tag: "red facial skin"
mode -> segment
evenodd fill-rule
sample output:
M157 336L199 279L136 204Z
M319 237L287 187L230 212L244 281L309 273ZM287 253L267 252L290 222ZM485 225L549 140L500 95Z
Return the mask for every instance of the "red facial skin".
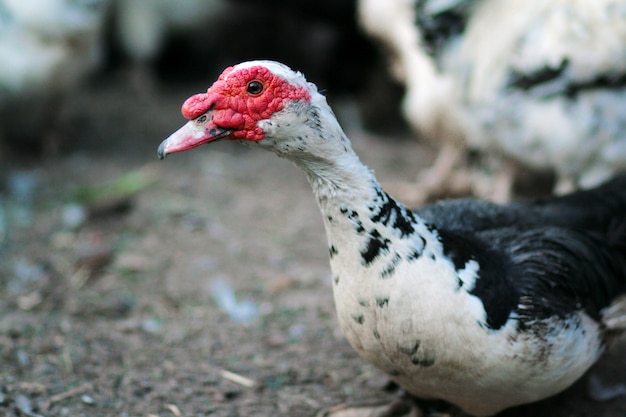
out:
M254 141L263 140L265 133L257 124L260 120L269 119L272 114L283 109L287 102L295 100L310 101L311 97L308 89L304 86L291 84L273 73L262 64L243 68L230 67L225 70L214 84L205 93L197 94L187 99L182 106L182 115L190 121L161 143L158 150L158 155L161 159L165 158L168 154L188 150L210 142L222 139L242 139Z
M257 125L257 121L269 118L272 114L283 109L288 100L310 100L310 93L303 87L290 84L263 66L254 66L249 68L235 69L231 67L227 68L213 85L205 93L193 95L185 101L182 107L182 113L185 118L192 120L212 110L212 121L218 128L233 130L232 139L262 140L265 134ZM254 82L259 83L253 87L262 87L258 93L250 84Z

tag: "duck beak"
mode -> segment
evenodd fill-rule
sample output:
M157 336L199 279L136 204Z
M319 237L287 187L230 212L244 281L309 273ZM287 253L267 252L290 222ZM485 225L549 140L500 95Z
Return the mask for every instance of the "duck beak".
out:
M213 122L212 111L210 111L188 122L178 130L172 134L159 145L157 153L159 158L162 160L170 153L181 152L197 147L206 143L213 142L227 137L234 131L231 129L225 129L218 126Z

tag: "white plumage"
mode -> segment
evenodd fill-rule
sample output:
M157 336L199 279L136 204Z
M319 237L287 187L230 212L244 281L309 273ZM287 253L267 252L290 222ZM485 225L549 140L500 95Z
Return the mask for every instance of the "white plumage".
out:
M393 70L407 87L403 107L407 119L417 131L449 148L456 147L458 152L447 152L458 156L461 145L510 158L532 169L555 171L557 178L556 190L561 191L596 185L618 171L626 168L626 21L626 3L622 0L529 0L522 2L511 0L359 0L360 25L370 34L381 41L390 52Z

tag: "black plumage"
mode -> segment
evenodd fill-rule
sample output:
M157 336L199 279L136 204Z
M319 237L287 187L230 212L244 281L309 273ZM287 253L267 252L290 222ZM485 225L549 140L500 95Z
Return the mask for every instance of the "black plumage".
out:
M626 286L626 175L622 175L593 190L582 191L562 197L552 197L540 200L501 205L475 200L448 200L420 209L415 212L437 229L446 254L453 260L457 269L462 269L468 260L475 260L480 266L479 277L470 293L480 298L487 313L487 325L495 330L504 325L512 311L516 313L522 326L526 322L555 316L563 318L583 309L589 316L599 321L601 310L609 305L616 294L623 292Z

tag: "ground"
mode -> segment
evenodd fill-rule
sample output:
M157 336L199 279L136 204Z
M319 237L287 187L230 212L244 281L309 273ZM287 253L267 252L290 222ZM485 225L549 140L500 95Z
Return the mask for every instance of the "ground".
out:
M35 161L5 156L1 176L6 185L0 210L0 415L12 416L322 416L338 404L391 401L397 395L382 374L357 357L340 332L335 318L324 231L314 200L304 176L294 166L267 153L250 150L233 143L220 143L158 161L155 152L160 141L184 122L178 108L185 98L206 86L180 86L138 95L122 80L112 76L90 86L71 101L64 151ZM364 134L345 116L356 150L383 182L411 178L435 156L432 149L413 140L377 139ZM626 415L626 397L599 403L587 397L587 378L563 394L545 402L508 412L507 416L614 417ZM603 383L620 382L626 378L626 359L617 350L593 372ZM458 415L444 405L426 403L427 415ZM123 184L126 177L132 190L110 196L105 184Z

